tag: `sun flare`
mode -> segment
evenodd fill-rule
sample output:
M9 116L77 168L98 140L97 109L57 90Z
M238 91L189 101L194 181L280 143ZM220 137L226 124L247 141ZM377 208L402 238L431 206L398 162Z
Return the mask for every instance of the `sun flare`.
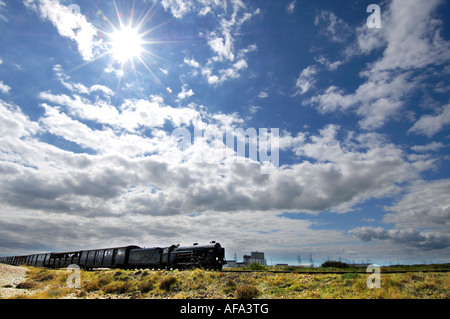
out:
M111 52L114 59L122 64L134 58L140 58L143 50L142 46L143 42L142 38L137 29L134 29L130 27L122 27L121 29L114 32L111 36Z

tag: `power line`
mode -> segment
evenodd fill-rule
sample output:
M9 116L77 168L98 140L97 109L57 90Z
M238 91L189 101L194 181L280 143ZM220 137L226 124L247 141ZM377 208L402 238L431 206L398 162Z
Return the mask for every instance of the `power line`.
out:
M309 256L309 260L312 267L314 263L313 262L312 254L310 252Z

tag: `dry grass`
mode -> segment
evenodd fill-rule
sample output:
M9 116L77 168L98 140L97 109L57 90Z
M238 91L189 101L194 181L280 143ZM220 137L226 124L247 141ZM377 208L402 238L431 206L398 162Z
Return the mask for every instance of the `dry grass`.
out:
M446 299L450 298L450 273L429 273L381 274L381 289L369 289L366 284L369 274L312 274L290 273L277 274L260 272L250 273L226 273L202 270L198 269L190 271L111 270L81 271L81 289L71 289L67 287L66 281L70 273L65 270L52 270L29 267L27 280L19 285L24 289L28 289L33 293L25 297L34 299L73 298L196 298L222 299L231 298L249 299L253 298L276 299L281 298L298 299L318 298L331 299L339 298L352 299L382 298L386 299L419 298Z

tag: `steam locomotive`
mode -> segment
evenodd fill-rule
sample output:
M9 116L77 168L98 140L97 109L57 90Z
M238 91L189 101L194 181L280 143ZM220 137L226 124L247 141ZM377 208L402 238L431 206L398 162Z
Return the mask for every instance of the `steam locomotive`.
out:
M160 269L185 269L200 268L217 270L221 270L225 262L225 249L218 243L214 241L207 245L199 245L195 243L191 246L172 245L168 247L161 247L145 248L133 245L129 246L101 249L64 252L58 252L6 257L0 257L0 263L15 265L26 265L38 267L57 268L67 267L74 264L78 265L80 268L90 270L94 268L110 268L133 269L141 268Z

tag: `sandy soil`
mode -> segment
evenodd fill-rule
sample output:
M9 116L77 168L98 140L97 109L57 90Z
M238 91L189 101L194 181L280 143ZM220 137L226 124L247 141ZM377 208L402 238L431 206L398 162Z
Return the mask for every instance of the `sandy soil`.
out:
M0 264L0 298L11 298L23 296L31 294L29 290L25 289L17 289L16 286L21 282L25 281L28 269L24 267L13 266L4 264Z

